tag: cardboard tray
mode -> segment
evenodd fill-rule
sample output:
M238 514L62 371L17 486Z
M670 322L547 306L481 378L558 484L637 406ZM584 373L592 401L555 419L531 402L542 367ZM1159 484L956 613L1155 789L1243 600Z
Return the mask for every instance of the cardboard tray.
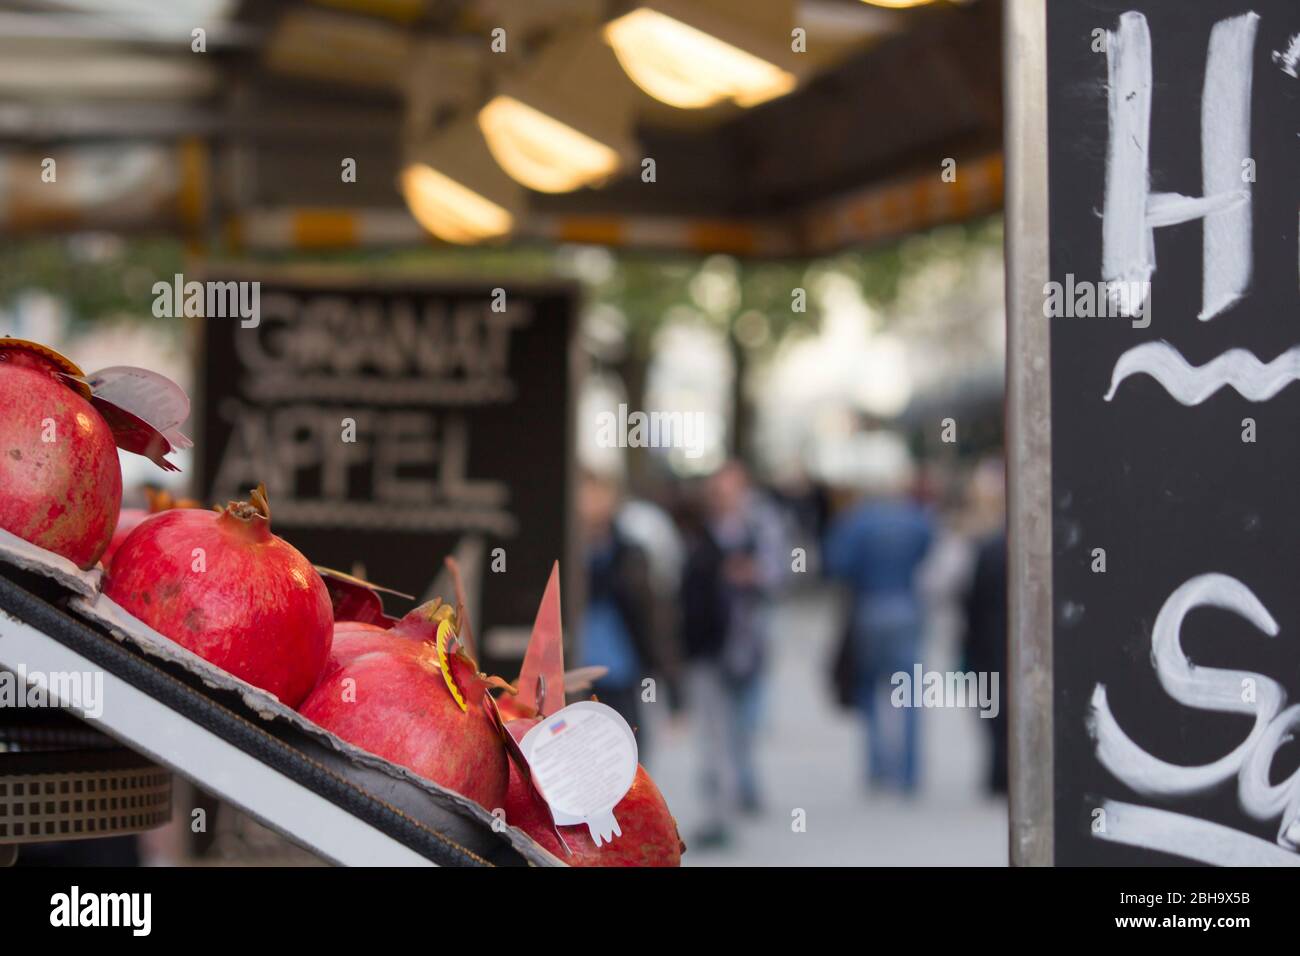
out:
M32 668L42 659L85 670L102 670L116 692L103 694L104 715L88 722L231 802L296 843L337 862L365 863L367 833L374 833L376 862L402 859L403 848L420 860L439 865L565 865L527 836L468 799L344 741L307 720L269 694L221 670L157 633L98 592L98 572L80 572L61 559L0 531L0 666ZM267 770L277 777L261 788L247 785ZM396 855L378 852L381 845L397 850ZM164 743L153 739L165 727Z

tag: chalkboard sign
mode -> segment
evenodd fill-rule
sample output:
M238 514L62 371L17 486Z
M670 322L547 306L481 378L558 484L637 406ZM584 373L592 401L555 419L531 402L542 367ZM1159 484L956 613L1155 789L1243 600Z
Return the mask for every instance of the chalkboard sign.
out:
M1288 741L1300 728L1300 326L1300 108L1300 6L1293 0L1234 2L1052 0L1044 6L1048 275L1035 304L1021 283L1014 323L1047 322L1048 357L1035 365L1030 330L1013 349L1014 377L1050 374L1050 618L1034 622L1032 544L1035 524L1022 501L1013 646L1032 686L1031 648L1050 635L1050 808L1037 816L1026 807L1020 822L1050 820L1052 859L1059 864L1300 864L1300 745ZM1025 457L1025 433L1034 429L1026 384L1016 399L1023 486L1032 489L1034 462ZM1033 169L1020 167L1021 188L1008 227L1032 200ZM1018 775L1036 773L1030 750L1021 747ZM1019 732L1024 745L1032 715L1022 698ZM1020 120L1034 95L1020 88ZM1012 270L1032 262L1024 251ZM1036 791L1021 781L1022 799Z
M484 662L512 678L511 659L523 647L554 560L567 558L571 490L573 373L570 357L576 298L569 287L463 287L211 269L204 279L257 282L258 319L208 317L203 322L199 485L208 501L242 498L261 480L268 486L274 529L317 564L349 572L359 565L370 580L418 597L452 597L445 577L437 581L444 555L458 554L471 587L470 604ZM410 603L387 597L390 611L404 611Z

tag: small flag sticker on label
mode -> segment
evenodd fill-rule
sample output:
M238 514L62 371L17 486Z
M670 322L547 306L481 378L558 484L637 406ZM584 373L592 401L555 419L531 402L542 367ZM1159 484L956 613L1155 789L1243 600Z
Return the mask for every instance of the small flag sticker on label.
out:
M585 824L597 848L623 834L613 811L634 784L638 767L636 737L627 722L609 706L593 701L580 701L569 705L529 729L518 744L529 768L533 785L549 807L556 826L573 826Z

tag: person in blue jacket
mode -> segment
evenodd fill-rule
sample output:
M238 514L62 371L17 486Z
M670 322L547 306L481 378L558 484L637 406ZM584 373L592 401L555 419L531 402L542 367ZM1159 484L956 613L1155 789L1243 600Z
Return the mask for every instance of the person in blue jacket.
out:
M849 640L851 644L853 699L866 724L868 784L873 788L891 789L910 795L917 789L919 774L918 715L914 707L891 707L891 678L898 673L912 674L915 663L920 663L924 613L916 578L936 533L931 513L911 498L912 461L901 441L867 443L856 480L862 496L833 521L824 546L823 561L827 575L844 583L850 594Z

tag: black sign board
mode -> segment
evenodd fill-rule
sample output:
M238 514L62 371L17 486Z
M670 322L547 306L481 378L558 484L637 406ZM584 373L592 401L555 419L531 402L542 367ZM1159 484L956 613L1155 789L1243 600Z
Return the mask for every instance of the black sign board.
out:
M423 599L431 595L445 555L459 555L470 584L470 603L484 664L513 677L510 658L523 647L554 560L565 559L571 496L574 291L568 287L446 286L369 279L211 270L207 281L257 281L258 319L208 317L203 326L199 486L208 501L242 498L260 480L268 486L274 529L317 564L349 572L360 565L369 580ZM406 610L410 604L388 596L389 613ZM440 596L452 599L445 577L437 583Z
M1052 751L1051 839L1057 864L1251 863L1300 865L1300 746L1287 741L1300 727L1300 354L1300 284L1297 221L1300 193L1300 6L1293 0L1189 2L1185 0L1053 0L1045 5L1049 274L1037 320L1050 322L1051 607ZM1016 321L1033 322L1026 301Z

